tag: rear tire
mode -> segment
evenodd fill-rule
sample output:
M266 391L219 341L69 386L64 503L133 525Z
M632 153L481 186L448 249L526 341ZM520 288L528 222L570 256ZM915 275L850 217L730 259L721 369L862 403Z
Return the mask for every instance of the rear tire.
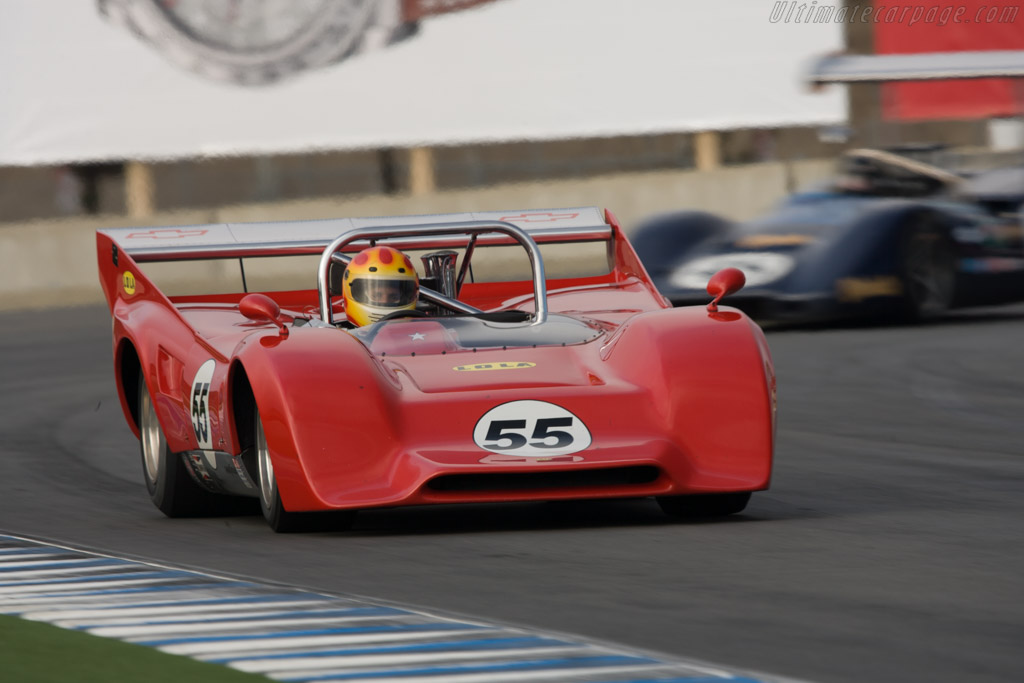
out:
M281 499L263 425L258 408L255 408L255 436L254 443L256 455L257 483L259 490L260 508L267 523L276 533L288 533L306 531L343 530L350 528L354 521L356 513L352 511L300 513L286 511Z
M220 510L228 497L209 492L202 488L192 477L182 457L171 453L156 414L156 410L144 378L140 374L138 391L140 446L144 477L151 499L156 507L169 517L190 517L214 514Z
M678 496L663 496L656 499L663 512L671 516L687 518L716 517L731 515L743 511L751 498L751 492L739 493L682 495Z
M909 321L919 321L940 317L951 307L954 297L956 255L946 230L933 221L925 220L912 226L905 236L901 277L904 286L903 317Z

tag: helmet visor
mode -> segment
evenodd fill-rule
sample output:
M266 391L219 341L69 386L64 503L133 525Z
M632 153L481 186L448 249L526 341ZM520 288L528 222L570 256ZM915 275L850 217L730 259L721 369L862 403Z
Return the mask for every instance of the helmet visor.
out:
M409 279L402 280L382 279L355 279L350 284L350 291L352 299L361 304L380 307L403 307L415 302L418 290L417 281Z

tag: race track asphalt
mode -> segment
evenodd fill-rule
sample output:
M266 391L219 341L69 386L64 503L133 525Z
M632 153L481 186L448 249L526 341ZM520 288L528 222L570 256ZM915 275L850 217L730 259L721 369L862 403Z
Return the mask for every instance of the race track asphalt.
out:
M819 682L1007 683L1024 678L1024 305L954 314L944 321L919 327L776 331L768 334L779 377L780 420L774 484L770 491L755 495L746 513L717 522L679 522L664 517L651 500L403 509L363 513L352 531L275 536L258 515L196 520L167 520L150 503L142 481L137 442L123 421L112 379L109 316L102 307L0 314L0 530L147 559L464 614Z

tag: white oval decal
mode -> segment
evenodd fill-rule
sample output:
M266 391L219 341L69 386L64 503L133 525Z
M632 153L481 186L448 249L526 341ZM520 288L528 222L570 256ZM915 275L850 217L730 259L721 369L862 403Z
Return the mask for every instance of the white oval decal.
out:
M780 279L791 271L796 263L791 255L774 252L735 252L724 254L718 254L695 259L684 264L675 270L669 280L674 287L705 290L708 280L719 270L726 267L737 267L745 273L747 287L754 287L764 285Z
M487 412L476 424L473 437L476 444L487 451L519 457L548 457L566 455L586 449L591 443L592 439L589 431L580 419L567 410L555 404L533 400L521 400L502 404Z
M199 449L212 449L212 436L210 432L210 423L208 407L208 400L210 387L216 364L214 360L210 359L203 363L197 372L192 383L191 394L191 410L192 424Z

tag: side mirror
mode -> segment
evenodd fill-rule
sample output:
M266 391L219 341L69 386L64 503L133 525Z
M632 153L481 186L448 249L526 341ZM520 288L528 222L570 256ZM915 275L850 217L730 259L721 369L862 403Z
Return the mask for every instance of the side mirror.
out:
M715 297L707 306L708 312L715 312L719 309L717 305L722 298L738 291L745 285L745 274L739 269L730 267L720 270L711 277L707 285L707 293Z
M239 304L239 310L246 318L256 321L268 322L274 324L278 327L282 338L289 335L288 329L280 319L280 306L271 298L263 294L254 293L244 296Z

